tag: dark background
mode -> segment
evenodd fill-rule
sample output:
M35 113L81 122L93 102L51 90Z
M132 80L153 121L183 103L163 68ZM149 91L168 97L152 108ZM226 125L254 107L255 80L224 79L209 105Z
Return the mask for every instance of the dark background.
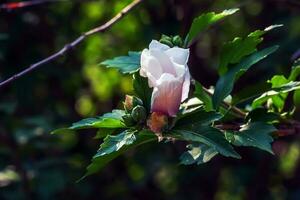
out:
M216 71L221 45L237 36L246 36L249 32L275 24L284 24L283 28L277 29L268 33L261 47L277 44L281 46L280 50L247 72L237 83L234 91L237 95L263 89L266 81L274 74L288 74L292 64L290 57L300 48L300 1L291 0L238 1L230 0L147 0L106 33L93 36L87 39L79 46L66 55L44 66L4 88L0 88L0 199L174 199L227 199L233 200L246 199L300 199L300 144L299 136L290 136L276 141L273 146L276 156L250 148L237 148L244 159L238 160L219 157L204 165L183 166L178 164L180 155L186 144L147 144L127 153L109 164L104 170L78 183L74 183L85 173L85 168L98 148L101 141L92 139L96 131L81 131L76 133L57 135L50 135L51 130L66 126L83 118L98 115L120 106L125 93L132 93L131 76L123 76L113 69L106 69L98 65L104 59L126 54L129 50L138 51L146 47L152 39L159 39L161 33L186 35L193 18L204 12L211 11L219 12L232 7L240 7L241 11L200 35L198 42L191 46L189 65L192 76L206 86L214 85L218 77ZM58 50L84 32L105 22L131 1L124 0L100 0L96 1L72 0L64 2L44 4L11 11L0 10L0 81Z

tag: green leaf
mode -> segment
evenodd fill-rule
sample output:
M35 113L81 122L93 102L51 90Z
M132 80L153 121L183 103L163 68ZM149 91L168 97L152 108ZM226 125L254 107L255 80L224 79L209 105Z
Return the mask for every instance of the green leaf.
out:
M198 127L201 128L209 125L215 121L216 121L222 118L222 116L221 114L214 111L207 112L201 109L199 109L193 112L189 113L188 113L182 116L178 119L177 120L174 128L177 129L184 129L192 127L194 128Z
M196 81L195 84L195 89L194 96L201 100L202 101L204 105L204 109L207 111L212 111L213 109L212 103L212 99L210 95L204 91L203 87L200 83Z
M112 59L101 62L101 65L105 65L109 68L115 68L121 72L125 74L128 73L133 73L137 71L140 67L140 59L141 53L139 52L135 52L129 51L128 56L124 56L116 57Z
M296 80L300 74L300 65L295 65L297 66L294 66L293 65L292 70L289 76L288 81L296 81Z
M248 113L246 117L246 121L256 122L260 121L263 122L273 122L278 120L279 118L280 120L280 115L276 113L272 112L268 112L268 110L264 108L257 108Z
M85 175L79 180L81 180L87 176L88 176L95 173L100 170L104 167L111 161L117 157L125 152L138 146L143 144L157 140L157 138L154 133L153 133L149 131L145 130L135 134L135 140L133 140L133 138L132 133L124 132L116 138L114 138L114 142L109 142L116 145L113 147L107 148L105 144L104 146L106 151L105 152L102 146L102 144L100 149L97 154L93 157L92 162L87 168L87 171ZM127 138L125 142L124 138ZM125 137L126 134L130 134L126 136ZM116 151L111 151L113 150L118 150ZM122 146L118 145L122 144Z
M272 89L264 93L259 97L255 99L252 103L252 107L253 109L258 107L262 105L266 102L269 100L267 99L269 99L282 94L288 93L295 90L299 90L300 88L300 82L294 81L296 82L292 81L286 84L282 85L279 87L272 88Z
M215 156L219 153L216 151L211 147L207 145L200 143L195 143L187 146L187 147L189 150L183 153L180 157L181 162L179 163L186 165L190 165L196 163L199 165L205 163L209 161Z
M277 50L279 46L273 46L268 48L267 48L260 51L256 52L245 58L238 64L237 64L233 67L224 75L220 77L216 85L214 93L212 98L213 102L214 109L218 109L223 100L230 94L233 88L235 80L252 66L261 60L265 58L270 54Z
M144 105L148 112L150 111L151 103L151 98L153 89L149 87L148 83L148 79L140 76L139 73L135 73L133 76L133 87L136 94L143 102Z
M111 135L122 132L124 130L121 128L99 128L94 139L100 139L106 137L107 135Z
M136 138L134 132L132 131L125 130L125 131L117 135L109 135L105 137L104 141L100 146L100 148L95 156L97 157L99 156L103 156L111 153L115 151L117 151L125 145L129 145L133 143L134 142Z
M235 64L239 62L242 58L251 54L256 51L257 51L257 45L261 43L263 40L262 36L267 32L275 28L283 26L281 25L272 25L263 30L257 30L249 34L247 37L243 38L238 37L231 41L224 44L221 51L219 68L218 69L220 75L222 75L226 73L230 64Z
M91 128L124 128L126 127L122 120L122 116L126 113L122 110L114 110L110 113L107 113L102 116L97 117L93 118L87 118L75 123L73 123L71 127L59 129L53 131L52 134L58 134L62 133L66 130L86 129Z
M271 144L273 141L273 139L270 134L275 131L276 131L276 129L273 125L262 122L254 122L256 123L251 123L245 126L241 129L240 128L240 132L236 132L232 133L228 132L226 133L227 137L233 137L232 142L234 145L239 146L249 146L258 148L266 151L272 154L273 154ZM232 134L232 136L228 135Z
M185 46L188 46L194 38L198 36L199 33L203 31L211 25L219 21L225 17L233 14L237 12L240 9L235 8L234 9L224 10L223 12L219 13L212 12L206 13L203 14L193 20L191 27L185 39Z
M177 139L186 140L184 141L198 142L202 143L212 148L219 153L227 157L240 158L240 155L237 153L226 139L221 131L212 127L206 127L198 128L200 127L195 128L191 127L189 129L185 128L186 129L179 129L173 130L174 135Z

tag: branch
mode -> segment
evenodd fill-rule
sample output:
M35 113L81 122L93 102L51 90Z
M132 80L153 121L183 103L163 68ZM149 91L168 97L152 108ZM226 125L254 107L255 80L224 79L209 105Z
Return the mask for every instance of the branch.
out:
M33 0L31 1L12 2L6 3L0 5L0 11L1 9L9 11L17 9L31 6L38 5L46 3L52 3L57 2L66 1L68 0Z
M235 106L231 105L228 103L224 101L223 100L222 105L223 107L229 109L227 110L232 110L237 116L238 117L244 118L246 117L246 113L241 110ZM207 94L211 96L213 95L207 88L203 87L203 89Z
M62 49L48 57L34 64L33 64L24 70L20 72L1 82L0 83L0 88L10 83L19 78L32 71L41 66L50 62L63 55L72 49L80 43L87 37L97 33L102 33L104 32L121 19L127 14L136 6L144 0L134 0L128 5L119 12L118 14L102 25L86 32L73 41L65 45Z
M290 121L280 123L280 124L275 125L277 129L273 134L273 136L278 137L283 137L293 135L300 134L300 122L293 120L288 120ZM240 130L242 124L235 123L233 124L220 124L216 125L216 127L225 131L228 130L232 131L236 131Z

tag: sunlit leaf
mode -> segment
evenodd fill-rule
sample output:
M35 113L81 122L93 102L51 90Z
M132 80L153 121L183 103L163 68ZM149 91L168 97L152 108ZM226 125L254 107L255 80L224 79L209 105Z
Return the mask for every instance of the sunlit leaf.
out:
M80 121L72 124L72 126L67 128L58 129L52 132L52 134L54 134L63 133L65 129L74 130L79 129L98 128L124 128L126 127L122 120L122 116L126 113L122 110L114 110L110 113L107 113L102 116L97 117L93 118L89 118L83 119Z
M292 91L299 90L300 88L300 82L296 82L292 81L286 84L282 85L279 87L272 88L272 89L264 93L259 97L254 100L252 104L252 108L256 108L262 105L269 99L279 95L282 94L288 93Z
M198 127L196 128L192 127L188 128L186 127L183 129L176 129L172 131L175 137L181 140L183 140L191 142L197 142L202 143L212 148L219 153L227 157L240 158L240 156L233 148L230 144L225 138L223 134L220 130L210 127L204 127L200 128Z
M109 68L115 68L119 70L121 72L125 74L128 73L133 73L137 71L140 67L140 59L141 53L139 52L131 52L131 50L128 54L128 56L124 56L116 57L112 59L103 61L103 62L100 64L105 65Z
M211 12L203 14L193 20L191 27L185 39L185 46L188 46L192 40L196 38L200 32L204 31L207 28L211 25L219 21L225 17L233 14L237 12L240 9L235 8L234 9L224 10L223 12L219 13Z
M219 153L213 148L209 146L202 143L194 143L187 146L187 147L189 150L183 153L180 157L181 162L180 163L185 165L189 165L197 163L198 165L201 164L205 163L209 161L215 156Z

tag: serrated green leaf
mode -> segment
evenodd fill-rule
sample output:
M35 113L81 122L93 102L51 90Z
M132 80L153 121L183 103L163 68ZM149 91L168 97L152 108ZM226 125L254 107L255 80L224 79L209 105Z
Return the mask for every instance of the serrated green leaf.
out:
M200 83L196 81L195 84L195 89L194 96L198 98L202 101L204 105L204 109L207 111L212 111L213 109L212 101L212 97L204 91L203 87Z
M216 121L222 118L222 116L221 114L214 111L207 112L201 109L198 109L193 112L185 114L186 115L181 116L176 120L175 129L183 129L192 127L195 128L199 127L200 128L207 126Z
M100 139L106 137L108 135L110 135L122 132L124 130L120 128L99 128L94 139Z
M223 100L230 94L233 88L235 80L252 66L269 55L274 52L278 49L278 46L273 46L268 48L267 48L260 51L256 52L245 58L238 64L231 68L227 73L220 77L216 85L214 93L212 98L214 109L218 109Z
M272 25L274 26L270 26L263 30L257 30L249 34L247 37L243 38L238 37L231 41L224 44L221 51L219 68L218 69L219 74L222 75L226 73L230 64L235 64L239 62L242 58L251 54L256 51L257 51L257 45L261 43L263 40L262 36L266 33L266 32L278 27L280 27L283 25Z
M272 122L277 120L280 119L280 115L276 113L272 112L268 112L268 110L264 108L257 108L248 113L246 117L246 121L257 122Z
M188 46L193 39L198 36L199 33L203 31L211 25L219 21L225 17L233 14L237 12L240 9L235 8L234 9L224 10L223 12L219 13L212 12L206 13L203 14L193 20L191 27L185 39L185 46Z
M114 110L110 113L107 113L102 116L93 118L88 118L72 124L73 125L69 128L72 129L77 129L96 128L122 128L126 127L122 121L122 116L126 114L125 113L123 110Z
M103 115L98 117L82 119L81 121L77 122L72 124L72 126L65 128L63 128L52 131L52 134L57 134L65 132L65 130L75 130L79 129L98 128L126 128L126 127L122 120L122 116L126 113L122 110L114 110L110 113L107 113Z
M193 144L188 145L189 150L183 153L180 157L181 162L180 163L185 165L189 165L197 163L198 165L201 164L205 163L209 161L215 156L219 153L216 151L211 147L202 143L195 143Z
M282 94L288 93L292 91L299 90L300 88L300 82L294 81L296 82L292 81L286 84L282 85L279 87L272 88L272 89L264 93L259 97L255 99L252 103L252 108L256 108L262 105L269 99L279 95Z
M149 87L148 83L148 79L140 76L139 73L135 73L133 76L133 87L136 94L143 102L144 105L148 112L150 111L151 103L151 98L153 89Z
M273 125L262 122L254 122L256 123L251 123L245 126L238 132L232 133L234 138L233 142L231 143L237 146L249 146L258 148L266 151L272 154L273 154L271 144L273 141L273 139L270 134L275 131L276 131L276 129Z
M240 158L240 155L237 153L226 139L221 131L212 127L201 127L203 128L195 127L197 128L191 127L188 130L185 126L185 129L175 129L172 131L175 137L182 140L194 142L199 142L205 144L213 149L222 155L227 157Z
M118 151L111 151L111 153L107 154L103 154L103 150L100 152L102 152L100 155L99 152L93 157L92 162L87 168L87 171L83 178L79 179L81 180L86 177L99 171L104 167L111 161L125 152L138 146L143 144L157 140L157 138L154 133L151 132L146 130L144 130L140 132L135 134L135 140L131 142L127 142L126 145L122 145L122 147L116 147L113 149L118 149ZM115 142L116 144L120 144L120 142Z
M128 54L128 56L124 56L116 57L112 59L101 62L101 65L105 65L109 68L115 68L119 70L121 72L125 74L128 73L133 73L137 71L140 67L140 60L141 52L134 52L130 51Z
M115 151L117 151L125 145L129 145L133 143L136 139L135 135L133 131L125 130L125 131L117 135L110 135L106 136L103 142L100 146L100 148L97 152L97 154L93 157L97 157L106 155L111 153Z

